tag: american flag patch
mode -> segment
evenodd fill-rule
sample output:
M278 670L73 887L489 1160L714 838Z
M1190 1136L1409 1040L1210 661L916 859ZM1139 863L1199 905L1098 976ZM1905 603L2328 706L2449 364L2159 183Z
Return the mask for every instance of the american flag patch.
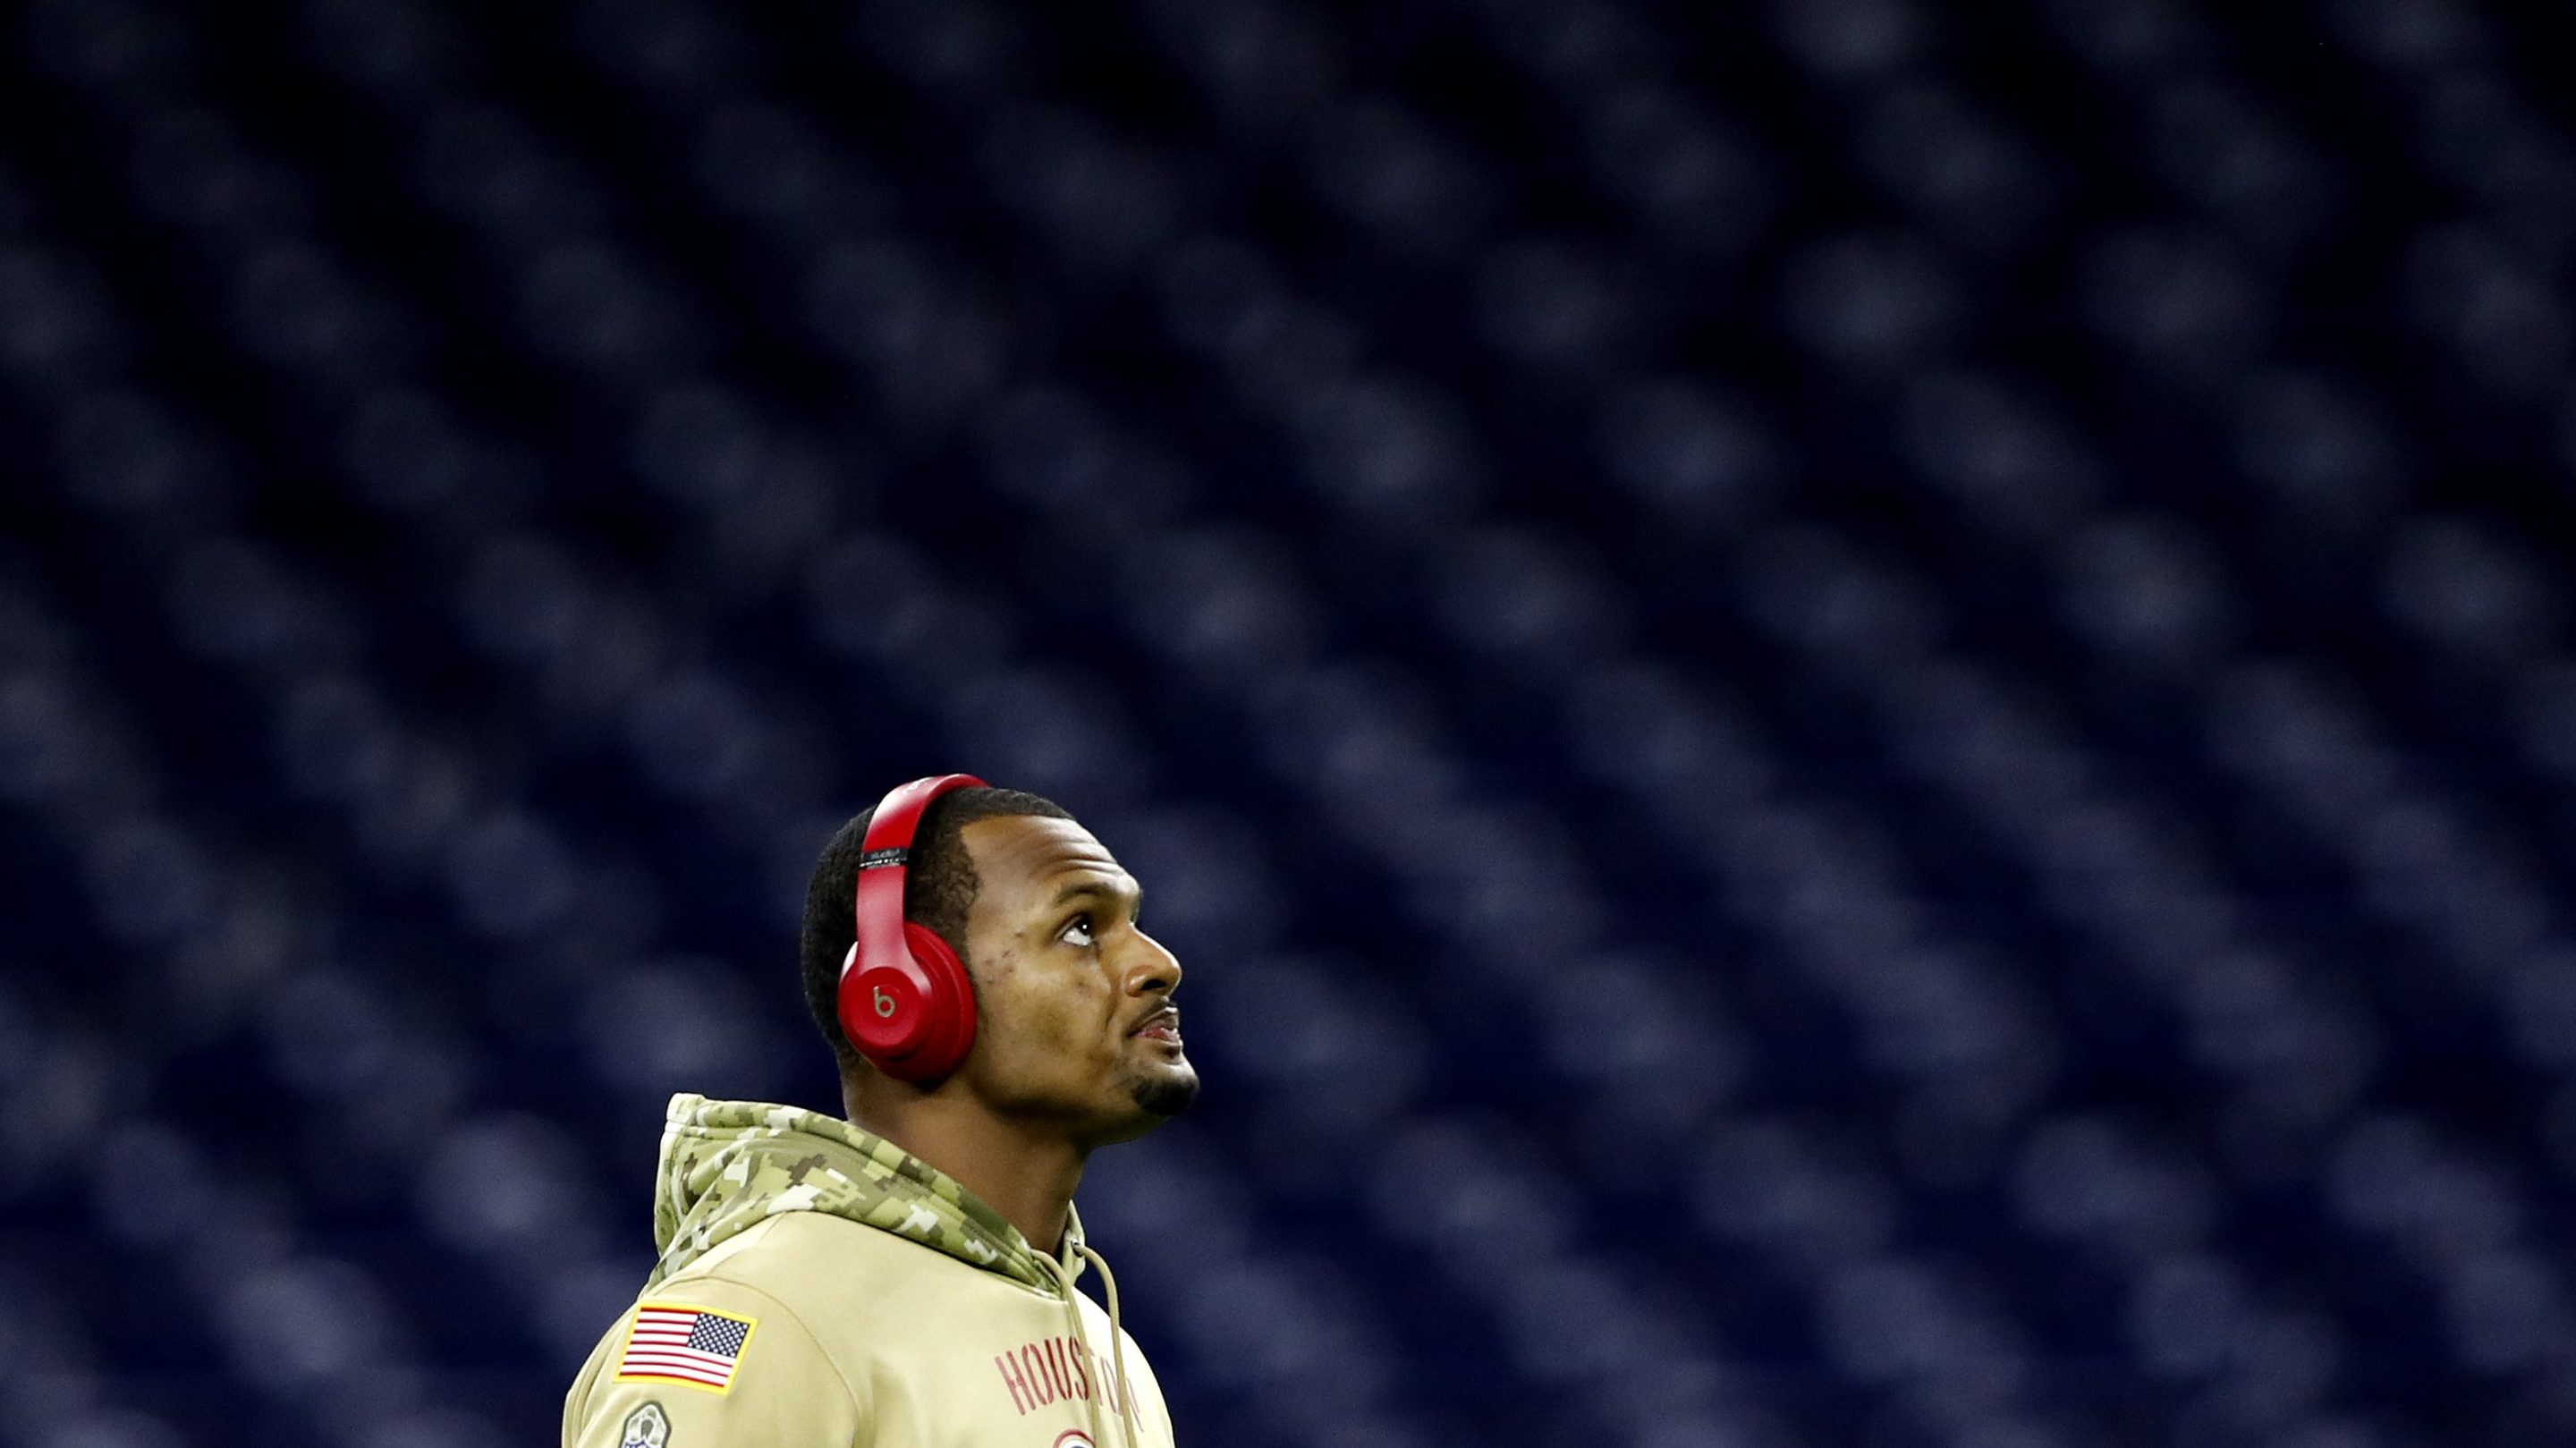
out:
M648 1302L639 1304L616 1367L615 1381L674 1382L721 1394L728 1393L756 1319L683 1304Z

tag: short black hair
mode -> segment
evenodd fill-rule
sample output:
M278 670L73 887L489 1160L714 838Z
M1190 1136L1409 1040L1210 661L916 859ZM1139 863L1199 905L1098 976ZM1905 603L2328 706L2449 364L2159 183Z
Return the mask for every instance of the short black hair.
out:
M1047 798L1017 790L970 786L939 796L923 813L906 871L904 917L932 929L965 959L967 918L981 885L961 836L965 825L995 817L1020 816L1071 819L1071 814ZM802 981L808 1010L845 1070L860 1060L836 1017L841 967L854 939L856 878L864 839L874 809L853 817L836 832L821 854L810 879L801 932Z

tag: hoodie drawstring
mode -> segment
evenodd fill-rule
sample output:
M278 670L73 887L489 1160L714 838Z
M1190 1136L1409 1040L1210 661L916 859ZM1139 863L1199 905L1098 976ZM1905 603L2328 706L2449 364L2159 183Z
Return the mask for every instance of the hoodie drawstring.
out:
M1113 1369L1117 1390L1116 1402L1128 1448L1135 1448L1135 1411L1123 1359L1123 1340L1117 1284L1105 1257L1083 1242L1077 1241L1074 1248L1100 1272L1103 1279L1111 1328Z
M1124 1364L1119 1299L1115 1278L1103 1256L1076 1238L1068 1245L1102 1273L1112 1336L1112 1359L1116 1387L1115 1414L1120 1420L1123 1439L1128 1448L1136 1448L1136 1426L1129 1416L1133 1408ZM1055 1277L1063 1293L1067 1319L1076 1344L1085 1352L1092 1352L1083 1328L1072 1277L1065 1267L1052 1256L1035 1254ZM1098 1420L1101 1394L1095 1390L1089 1397L1090 1428L1095 1448L1105 1448Z

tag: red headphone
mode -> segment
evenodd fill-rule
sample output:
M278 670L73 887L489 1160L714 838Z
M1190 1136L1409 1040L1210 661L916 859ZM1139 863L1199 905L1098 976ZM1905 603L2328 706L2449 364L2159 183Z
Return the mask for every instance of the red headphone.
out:
M842 966L836 1009L845 1035L859 1054L889 1076L910 1082L930 1081L952 1072L966 1058L976 1033L976 1012L968 975L955 950L933 930L903 918L908 859L923 814L932 801L953 790L986 784L970 774L918 778L891 791L876 806L864 837L857 875L854 940Z

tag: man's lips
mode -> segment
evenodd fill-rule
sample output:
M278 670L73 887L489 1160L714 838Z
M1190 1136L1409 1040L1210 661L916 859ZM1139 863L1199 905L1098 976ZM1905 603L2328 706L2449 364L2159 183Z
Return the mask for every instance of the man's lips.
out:
M1167 1006L1148 1014L1129 1031L1128 1035L1175 1042L1179 1041L1179 1014L1176 1008Z

